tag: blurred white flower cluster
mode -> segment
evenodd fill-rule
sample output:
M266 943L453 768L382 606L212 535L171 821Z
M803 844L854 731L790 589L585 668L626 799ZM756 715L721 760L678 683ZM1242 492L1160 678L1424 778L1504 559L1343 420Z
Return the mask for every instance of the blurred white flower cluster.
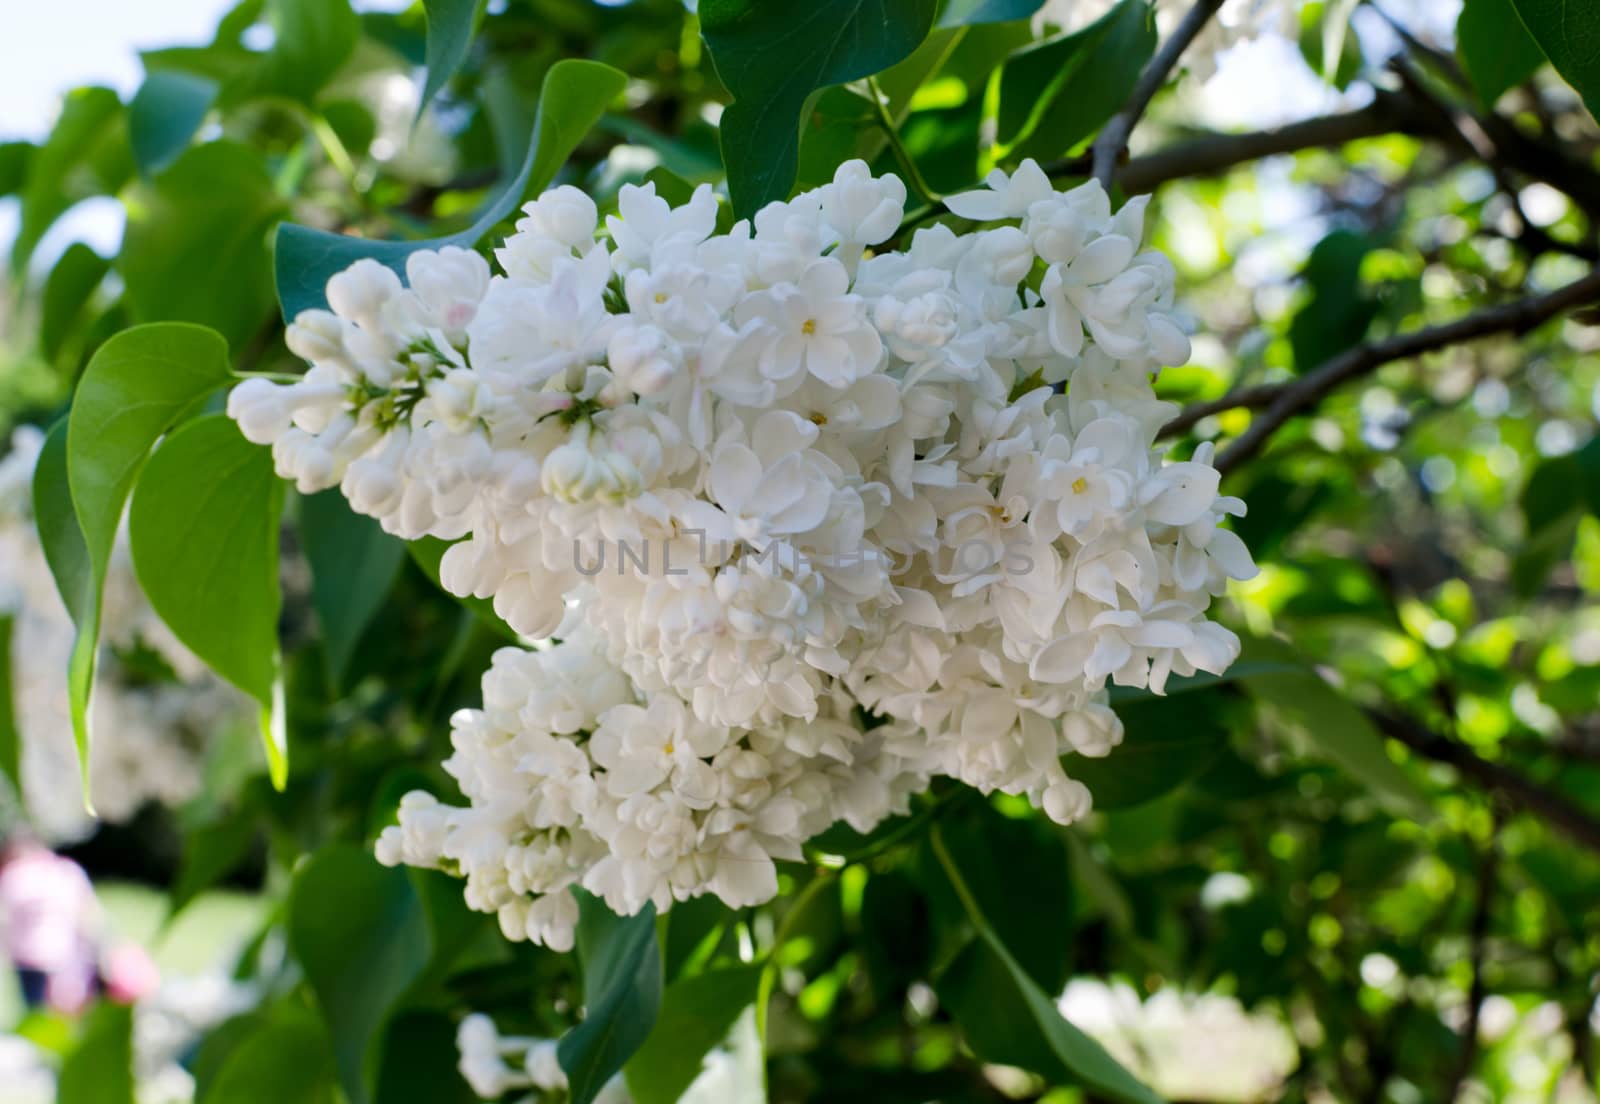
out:
M102 623L103 659L94 701L96 739L91 753L90 786L98 818L115 824L127 820L147 802L176 806L194 796L201 788L206 750L219 730L249 718L241 697L213 675L170 632L146 602L136 580L125 536L119 536L106 579ZM12 704L21 736L22 805L33 827L47 843L75 843L91 833L97 820L86 813L64 681L75 632L49 570L33 519L30 485L44 434L26 425L14 431L10 450L0 461L0 614L12 618L11 663ZM114 658L119 649L130 663ZM136 670L143 663L156 670Z
M527 1100L545 1099L545 1094L565 1093L569 1082L558 1061L556 1039L501 1035L490 1016L475 1012L461 1022L457 1035L460 1073L477 1095L484 1100L499 1100L512 1091L532 1090ZM766 1098L759 1048L749 1055L742 1055L735 1049L716 1048L706 1055L701 1072L679 1098L681 1104L753 1104ZM631 1104L632 1098L622 1074L618 1074L605 1083L594 1098L595 1104ZM740 1029L734 1031L736 1048ZM753 1031L753 1020L747 1030Z
M1244 506L1220 494L1208 445L1190 461L1166 462L1153 441L1175 408L1154 398L1152 372L1187 359L1190 344L1173 315L1173 266L1142 248L1144 199L1114 212L1098 183L1060 193L1032 162L946 204L978 229L920 228L904 250L875 251L900 230L906 189L852 161L828 184L717 232L718 203L705 186L675 209L648 187L625 187L602 231L594 201L571 186L544 193L497 254L504 274L463 249L412 255L406 276L363 261L329 281L329 310L302 313L287 339L312 368L291 385L251 379L232 392L228 411L306 493L338 485L353 505L400 536L452 539L441 574L451 592L486 598L519 633L561 642L500 652L483 681L484 707L456 715L451 770L470 804L454 809L416 792L379 844L380 859L462 872L472 907L497 912L507 934L570 948L580 884L624 914L709 892L738 907L776 894L775 859L800 859L802 842L838 819L865 832L940 775L1026 798L1063 824L1087 812L1091 795L1062 769L1065 754L1106 755L1122 732L1104 697L1107 681L1160 691L1169 675L1225 669L1239 641L1205 616L1212 597L1255 570L1245 546L1218 522Z

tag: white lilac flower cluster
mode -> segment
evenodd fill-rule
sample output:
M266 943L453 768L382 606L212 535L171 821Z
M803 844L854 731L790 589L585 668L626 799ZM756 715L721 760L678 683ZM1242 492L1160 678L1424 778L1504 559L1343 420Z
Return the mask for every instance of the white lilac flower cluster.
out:
M103 593L102 637L110 653L102 663L94 701L96 737L90 760L90 788L98 818L113 824L128 820L148 801L176 807L197 794L203 783L205 755L215 736L227 726L246 723L249 716L242 697L213 675L161 622L138 587L124 531L114 546ZM22 806L33 828L50 844L80 841L93 831L97 820L85 811L65 681L75 630L53 581L33 520L31 481L44 436L36 427L22 426L13 433L10 450L0 461L0 614L11 618L10 672L13 711L21 734ZM162 672L138 672L114 658L119 649L124 654L143 652Z
M1208 445L1186 462L1168 462L1152 442L1175 409L1153 396L1152 372L1187 359L1190 345L1173 313L1174 269L1161 253L1142 250L1144 199L1114 211L1098 183L1059 193L1032 161L946 203L973 231L927 225L901 250L877 251L901 226L905 186L851 161L827 184L716 233L718 203L707 186L674 209L648 186L625 188L602 229L594 201L572 186L544 193L497 253L503 275L459 248L411 256L406 287L388 268L362 261L329 281L329 307L296 318L287 341L312 367L291 385L251 379L233 391L228 411L306 493L338 485L353 505L399 536L456 539L441 563L447 589L488 599L518 633L560 642L500 651L483 681L483 708L456 715L449 769L469 802L459 809L414 792L379 843L380 859L458 870L473 908L497 912L508 935L571 947L579 884L624 914L709 892L738 907L776 894L775 859L798 859L808 838L839 819L866 831L940 775L1026 798L1062 824L1086 814L1091 795L1062 769L1063 755L1105 756L1122 735L1104 694L1107 681L1160 691L1169 675L1223 670L1239 651L1236 637L1204 616L1213 597L1256 570L1244 545L1218 522L1244 505L1220 494Z

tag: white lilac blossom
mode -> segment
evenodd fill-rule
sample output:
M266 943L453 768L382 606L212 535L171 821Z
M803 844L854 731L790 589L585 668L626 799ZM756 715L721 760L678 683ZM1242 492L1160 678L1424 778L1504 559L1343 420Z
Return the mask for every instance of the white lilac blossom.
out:
M105 647L95 694L96 738L90 758L90 788L98 818L115 824L128 820L148 801L175 807L197 794L203 783L206 750L225 727L247 723L250 715L243 698L210 672L163 624L139 590L124 530L115 543L104 587L101 634ZM36 832L52 845L76 842L92 832L97 820L86 813L64 682L75 630L53 581L33 519L30 484L44 436L36 427L22 426L13 433L10 450L0 461L0 615L11 617L11 678L14 711L21 733L22 805Z
M676 209L646 188L625 187L603 231L595 204L570 186L542 195L498 254L504 274L461 249L412 255L406 284L374 262L361 262L329 283L330 310L302 313L288 338L312 367L297 383L249 382L233 391L229 412L305 491L340 485L354 506L402 537L459 538L441 562L446 587L482 598L539 647L501 650L483 681L483 706L455 716L450 760L465 806L413 793L377 844L380 859L457 871L473 908L497 913L507 935L570 948L581 886L625 914L711 892L738 907L777 893L775 861L799 859L804 841L839 819L865 832L942 775L1026 799L1063 824L1087 813L1092 795L1070 777L1072 755L1105 756L1121 738L1107 683L1161 690L1170 675L1222 671L1238 655L1238 639L1206 618L1212 599L1256 570L1241 542L1218 523L1244 506L1220 493L1208 450L1174 463L1153 442L1175 408L1154 396L1152 374L1188 357L1188 340L1173 314L1173 266L1143 245L1144 202L1114 211L1098 183L1059 193L1032 161L947 204L979 228L923 227L903 249L878 251L901 219L904 185L851 162L828 184L715 234L716 201L707 187Z

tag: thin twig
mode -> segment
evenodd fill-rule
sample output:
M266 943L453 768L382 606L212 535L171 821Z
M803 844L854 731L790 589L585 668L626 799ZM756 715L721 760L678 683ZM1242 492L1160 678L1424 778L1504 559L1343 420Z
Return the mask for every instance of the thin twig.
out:
M1462 1046L1445 1093L1440 1099L1447 1104L1451 1104L1460 1099L1477 1058L1482 1004L1488 995L1484 971L1487 937L1498 876L1498 852L1495 842L1499 827L1497 818L1489 841L1484 847L1479 865L1476 893L1469 931L1469 962L1471 977L1467 999L1467 1016L1462 1035Z
M1413 717L1393 711L1368 709L1368 714L1381 731L1424 757L1452 766L1464 777L1499 794L1520 811L1536 815L1576 843L1600 854L1600 822L1565 796L1550 790L1503 764L1483 758L1466 744L1434 732Z
M1222 0L1198 0L1140 74L1126 104L1103 128L1093 144L1093 175L1109 190L1118 163L1124 153L1133 128L1182 55L1222 4Z
M1285 385L1261 415L1217 457L1217 468L1226 473L1258 452L1285 422L1309 409L1342 384L1372 372L1384 364L1498 333L1524 334L1571 307L1600 299L1600 269L1550 293L1487 308L1443 325L1429 327L1353 347Z
M913 156L903 143L896 122L887 109L886 97L874 77L867 80L869 95L874 104L879 125L890 148L906 173L908 181L919 198L931 205L939 205L942 199L926 182Z

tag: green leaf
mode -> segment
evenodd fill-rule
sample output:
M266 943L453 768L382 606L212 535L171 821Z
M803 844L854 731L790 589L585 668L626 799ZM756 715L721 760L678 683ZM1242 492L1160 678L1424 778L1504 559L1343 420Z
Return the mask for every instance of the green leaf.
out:
M1096 132L1122 106L1159 41L1148 0L1124 0L1094 23L1075 32L1049 38L1011 56L1003 68L999 88L998 135L1008 157L1054 157Z
M31 490L35 523L52 577L66 609L76 624L88 601L88 594L93 584L93 572L87 547L73 505L67 472L67 442L68 418L62 417L49 431L36 461Z
M360 638L388 595L406 554L403 543L383 531L377 520L352 511L337 488L300 499L298 532L312 575L312 604L317 614L330 685L339 688Z
M1202 774L1228 744L1228 736L1218 712L1226 705L1222 690L1174 687L1168 696L1149 696L1116 703L1116 711L1125 726L1124 741L1103 759L1071 756L1062 762L1067 774L1088 786L1096 808L1108 810L1133 807L1161 797Z
M808 99L819 89L874 75L910 56L933 26L937 0L820 0L800 6L751 0L702 0L699 9L702 32L720 78L734 100L721 115L721 147L735 214L750 217L766 203L787 198L798 170L800 127Z
M31 164L37 148L32 143L24 141L0 142L0 198L16 194L22 190L25 184Z
M87 304L110 268L110 262L84 243L76 242L66 249L49 275L44 289L39 326L41 351L48 360L54 360L77 324Z
M87 796L90 706L104 582L124 507L154 443L229 378L226 343L215 333L197 326L166 324L131 328L107 340L91 360L79 384L64 433L51 432L33 480L35 505L48 562L77 630L67 674L71 714Z
M132 1063L133 1010L131 1006L102 1001L92 1008L86 1017L78 1046L67 1058L61 1069L57 1085L56 1104L135 1104L135 1090Z
M335 234L291 223L280 225L276 243L276 277L278 297L285 317L291 319L303 310L325 306L325 290L328 279L362 258L374 258L403 275L406 258L415 251L454 245L471 248L522 202L524 197L544 189L570 154L627 83L624 73L597 62L568 59L557 62L546 74L531 138L518 172L468 229L442 238L413 241L378 241Z
M1544 63L1544 55L1517 16L1510 0L1465 0L1456 25L1456 53L1482 105L1491 109L1506 91L1530 78Z
M660 1013L649 1036L625 1066L628 1088L636 1104L674 1104L701 1072L705 1055L724 1040L742 1011L750 1006L755 998L763 966L751 964L728 967L681 979L668 987L662 995Z
M391 1025L385 1041L383 1060L373 1098L376 1104L476 1104L479 1099L456 1068L460 1058L456 1043L456 1029L452 1020L441 1012L417 1011L399 1015ZM460 899L458 884L454 895ZM294 1098L279 1098L286 1103Z
M284 486L276 477L270 451L246 441L233 421L220 412L191 420L168 435L149 460L135 490L129 512L129 534L135 568L146 597L168 627L198 658L260 703L262 734L274 786L284 787L288 770L277 630L282 601L278 572L279 524Z
M1337 89L1344 91L1360 72L1363 62L1358 38L1347 33L1353 4L1352 0L1313 0L1300 8L1299 46L1302 55L1312 70ZM1330 66L1328 58L1337 58L1336 62Z
M290 893L287 925L290 948L317 998L332 1039L340 1080L352 1104L367 1104L376 1066L376 1045L397 1002L426 967L431 955L428 928L421 903L405 870L382 867L363 847L338 843L318 851L297 870Z
M272 313L272 273L268 242L270 230L285 209L260 156L235 142L219 141L188 149L167 170L135 189L128 201L129 217L118 265L127 287L127 299L134 321L185 321L213 327L237 350L256 338Z
M258 810L242 804L215 820L209 820L194 830L185 832L177 875L170 894L167 921L168 925L201 893L210 888L240 864L248 855L259 834Z
M562 1036L557 1045L557 1057L569 1080L572 1104L588 1104L643 1044L656 1023L662 999L662 967L656 939L654 906L648 904L638 915L618 917L600 899L576 890L580 908L576 947L583 964L585 1017L582 1022Z
M1369 787L1375 796L1396 813L1425 823L1433 818L1432 808L1401 766L1388 756L1383 739L1366 716L1350 699L1306 666L1297 671L1272 670L1249 675L1240 680L1253 696L1267 705L1304 741L1305 750L1342 768L1357 781ZM1284 663L1293 662L1293 653L1275 641L1264 639L1247 640L1243 658Z
M115 93L108 88L90 87L72 90L63 101L61 113L47 140L31 155L23 188L20 222L11 255L12 273L21 275L39 241L62 213L85 198L116 193L134 172L123 106Z
M16 794L22 794L22 785L20 771L20 735L17 727L12 679L12 647L15 619L10 614L0 615L0 771L10 782Z
M1600 120L1600 7L1586 0L1510 0L1523 25L1558 72L1581 96L1592 115Z
M934 981L941 1003L951 1011L973 1051L985 1060L1034 1070L1053 1082L1082 1085L1094 1093L1125 1104L1160 1104L1160 1098L1113 1059L1096 1041L1066 1020L1055 1004L1007 949L967 887L967 880L944 845L943 835L935 828L933 845L978 934L953 958Z
M148 176L168 166L187 148L218 95L218 84L207 78L175 70L158 71L149 74L130 103L128 110L129 137L134 158L140 173Z
M350 59L360 35L360 21L347 0L270 0L266 11L274 32L273 46L230 95L230 99L245 99L261 96L284 96L310 105L317 94Z
M287 1002L251 1019L249 1030L237 1039L208 1082L198 1104L334 1104L338 1099L338 1085L325 1031L310 1010Z
M519 642L520 636L495 612L492 600L470 596L463 597L452 594L442 586L440 574L440 561L451 543L432 537L423 537L405 544L412 559L434 585L469 610L496 633L511 642Z
M427 26L426 55L426 80L418 108L418 117L422 114L464 61L471 43L480 0L423 0Z
M1380 303L1364 292L1360 277L1362 264L1373 243L1360 233L1340 229L1327 234L1313 249L1301 274L1312 294L1292 320L1289 333L1296 372L1306 373L1359 343L1378 314Z
M938 17L937 26L942 28L971 25L1006 22L1031 18L1043 4L1044 0L947 0Z
M1072 907L1070 861L1062 833L1040 817L1013 818L1002 814L988 801L967 802L960 810L946 812L940 819L943 840L978 907L1006 947L1040 988L1058 993L1066 982L1072 946L1068 933ZM965 911L963 901L927 850L923 847L920 879L935 908L959 921ZM1012 876L1018 869L1029 872L1025 880ZM1006 856L1004 864L995 861L996 856Z

